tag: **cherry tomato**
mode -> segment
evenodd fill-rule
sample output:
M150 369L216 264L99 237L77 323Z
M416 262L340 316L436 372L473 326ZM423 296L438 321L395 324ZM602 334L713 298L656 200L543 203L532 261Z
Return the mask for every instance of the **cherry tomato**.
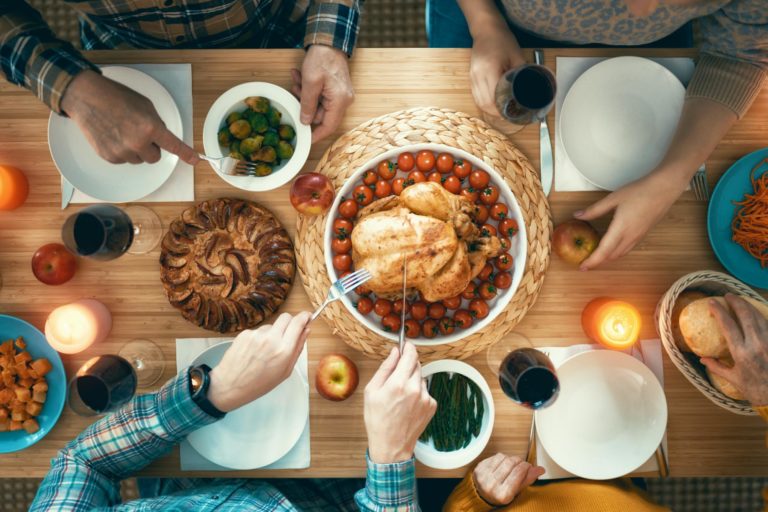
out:
M454 166L454 160L451 154L445 153L440 153L437 158L436 163L436 167L438 172L445 174L451 172Z
M435 171L427 175L427 181L436 182L434 183L442 184L444 178L442 176L439 172Z
M488 220L489 214L487 206L480 204L476 204L474 208L474 212L475 222L482 225Z
M420 321L426 318L428 314L428 308L426 303L422 301L417 301L412 303L410 307L410 314L413 319Z
M410 309L410 305L407 302L402 299L398 299L394 301L393 302L393 312L397 314L401 314L403 310L403 307L405 307L407 315Z
M362 206L366 206L372 202L374 197L373 192L371 188L365 185L360 185L355 188L353 192L353 196L357 202Z
M424 173L418 170L414 171L411 171L408 175L406 182L406 186L426 181L426 177Z
M457 296L442 300L442 304L448 309L454 310L459 308L461 304L461 296L457 294Z
M395 164L386 160L381 162L380 162L377 168L378 175L385 180L390 180L395 176L396 172Z
M489 224L483 224L480 229L480 236L485 237L489 237L494 236L498 233L495 227Z
M471 313L467 310L463 309L458 309L454 314L453 319L457 327L462 329L466 329L470 327L473 322L473 318Z
M336 270L345 271L350 269L352 265L352 260L350 254L339 254L334 256L332 260L333 266Z
M482 202L488 205L492 205L498 200L499 196L499 191L497 187L493 186L489 186L485 188L480 192L480 198Z
M433 169L435 165L435 157L432 151L425 150L419 152L416 158L416 166L420 171L425 172L429 171Z
M489 282L483 282L478 288L478 294L482 299L487 301L495 298L497 294L497 290L495 286Z
M358 211L358 205L354 200L350 199L344 201L340 203L339 208L339 214L348 219L354 218Z
M495 220L502 220L508 216L508 208L505 204L501 203L495 203L490 207L489 212L490 217Z
M382 318L382 325L385 331L390 332L398 332L400 328L401 324L401 319L399 315L392 314L388 314Z
M415 160L413 154L408 152L404 152L399 155L397 162L397 167L401 170L405 172L411 171L415 164Z
M411 338L418 338L421 333L421 327L417 321L413 319L407 319L405 322L405 333L406 337Z
M401 177L394 179L392 183L392 190L394 194L399 196L401 193L404 187L405 179Z
M468 161L459 159L455 161L454 168L453 170L455 175L462 180L466 178L471 175L472 169L472 164Z
M352 246L351 240L347 237L334 237L332 241L332 249L334 253L339 254L346 254L351 250Z
M469 182L472 187L478 190L482 190L483 188L487 187L490 181L490 176L486 171L480 170L475 170L471 172L469 178Z
M499 237L499 238L501 245L502 250L504 251L508 251L511 247L511 242L509 238L503 236Z
M506 218L499 222L499 229L502 234L507 237L512 237L516 235L519 230L519 226L516 220L510 218Z
M470 302L469 307L470 313L477 319L482 319L487 317L489 313L489 307L486 302L480 299L475 299Z
M373 185L378 181L379 177L375 171L371 170L366 170L363 175L363 183L366 185Z
M333 231L335 235L340 236L349 236L353 229L353 223L346 219L340 218L334 219L333 227Z
M473 188L469 187L470 188L463 188L461 191L461 196L465 198L471 202L471 203L475 203L478 199L479 195L477 191Z
M459 194L461 191L461 181L455 176L448 176L443 183L443 187L450 192L454 194Z
M376 183L374 193L377 198L383 198L391 195L392 191L392 186L389 181L384 180L380 180Z
M392 302L386 299L378 298L374 304L374 311L378 316L383 317L391 313L392 311Z
M360 297L357 302L356 308L361 314L366 315L370 313L373 309L373 301L368 297Z
M455 330L455 323L453 319L447 317L439 320L438 326L440 333L444 335L448 335L452 334Z
M474 283L470 282L461 294L462 298L469 300L475 299L476 295L476 287Z
M510 270L513 266L513 260L512 256L507 253L503 253L496 258L495 259L495 265L499 270L504 271Z
M493 270L493 268L491 264L490 263L486 263L483 268L479 273L478 276L481 280L486 281L488 280Z
M428 313L431 318L436 319L440 319L445 315L446 311L446 307L439 303L431 303L428 307Z
M497 289L506 289L510 288L512 280L511 274L508 272L499 272L494 278L493 282Z
M422 327L422 335L427 338L433 338L437 335L438 331L437 320L432 319L428 319L423 322Z

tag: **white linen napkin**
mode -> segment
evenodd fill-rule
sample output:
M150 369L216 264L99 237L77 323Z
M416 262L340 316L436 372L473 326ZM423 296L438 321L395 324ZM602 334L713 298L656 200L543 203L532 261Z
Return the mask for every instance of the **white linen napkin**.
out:
M310 446L310 422L308 416L305 428L296 444L284 457L270 465L260 469L304 469L310 466L311 451ZM208 347L224 342L231 341L231 338L197 338L193 339L176 339L176 357L177 371L181 371L190 366L196 357ZM180 466L182 471L230 471L231 469L215 464L202 456L185 440L180 443ZM306 344L296 364L306 389L306 400L309 401L308 366L307 348Z
M564 150L560 132L560 112L566 95L577 79L586 71L594 65L606 59L589 57L556 57L556 78L557 86L555 116L555 168L554 187L556 191L596 191L601 189L588 182L579 172L576 167L567 156ZM651 58L656 62L667 68L686 86L692 77L694 69L694 61L689 58Z
M193 122L192 79L191 64L120 64L141 71L152 77L165 87L173 98L180 112L183 129L183 139L186 144L193 146ZM180 160L168 179L158 190L135 202L179 202L194 201L194 167ZM104 201L95 199L75 189L70 204L93 203L103 203Z
M660 339L640 340L642 351L635 346L629 354L645 364L656 375L663 388L663 361ZM547 470L540 479L547 480L570 478L575 476L558 465L546 452L536 432L536 456L537 464ZM556 368L567 359L576 354L590 350L599 350L604 349L598 345L581 344L565 347L538 348L542 351L546 351ZM658 473L659 469L658 463L654 454L641 466L634 473ZM668 465L667 434L665 433L662 443Z

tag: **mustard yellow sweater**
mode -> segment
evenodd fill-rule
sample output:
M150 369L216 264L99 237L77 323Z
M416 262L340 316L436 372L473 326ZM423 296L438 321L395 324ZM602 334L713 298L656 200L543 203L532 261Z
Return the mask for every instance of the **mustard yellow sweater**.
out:
M452 493L443 508L443 512L484 512L492 510L501 510L509 512L637 512L664 512L670 509L653 504L645 494L634 486L627 479L607 482L582 480L572 480L527 488L516 497L512 504L502 508L495 508L483 500L478 494L470 471ZM768 422L768 406L756 408L761 416ZM768 491L764 491L764 495L768 503Z

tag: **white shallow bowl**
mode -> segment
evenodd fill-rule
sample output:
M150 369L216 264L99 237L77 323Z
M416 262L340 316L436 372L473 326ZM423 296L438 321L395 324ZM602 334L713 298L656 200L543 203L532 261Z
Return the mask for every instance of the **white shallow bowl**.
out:
M493 300L489 301L489 315L484 319L473 323L469 329L458 329L452 334L446 336L439 334L434 338L421 337L408 340L417 345L428 346L452 343L475 333L489 325L509 303L517 290L524 273L527 249L527 232L523 216L515 197L509 187L496 170L478 158L462 150L444 145L429 143L422 143L392 149L373 158L355 172L337 192L327 218L324 236L324 251L326 267L331 283L337 279L337 273L332 264L333 252L331 248L333 222L338 216L338 208L342 198L352 197L352 190L359 184L362 174L383 160L396 160L398 155L403 152L417 153L423 150L430 150L436 154L445 152L464 160L471 162L472 166L487 171L491 177L491 183L497 186L500 192L499 201L508 204L510 217L517 221L519 228L517 235L512 238L509 252L515 261L512 271L512 282L510 288L497 295ZM398 333L387 332L381 327L379 318L372 312L368 315L363 315L357 311L353 303L357 296L352 293L342 296L341 301L354 318L376 333L394 342L398 342Z
M270 100L272 106L282 113L282 124L290 125L295 129L296 135L294 153L290 159L275 167L270 175L261 177L235 176L224 175L213 169L222 179L231 185L242 190L258 192L276 189L287 183L298 174L306 162L310 151L312 134L310 126L299 123L300 104L294 96L284 89L271 83L261 82L248 82L236 86L223 93L212 105L205 119L203 129L203 142L205 154L212 157L220 157L227 156L229 152L224 152L218 141L218 133L228 115L233 112L241 112L247 107L243 101L249 96L261 96Z
M264 467L277 461L287 454L299 439L305 428L309 414L308 389L298 371L294 369L291 376L270 392L255 401L227 414L223 419L192 432L187 438L194 449L204 457L220 466L237 470L246 470ZM232 342L225 342L209 347L194 360L193 366L204 364L215 368Z
M663 438L667 422L667 404L663 389L651 370L635 358L624 353L607 350L596 350L581 353L569 358L556 369L560 385L559 396L552 405L536 411L536 426L542 445L555 462L564 469L582 478L601 480L622 477L637 469L654 454Z
M92 147L83 133L73 120L52 112L49 118L48 131L48 141L50 152L58 170L75 188L96 199L114 203L121 203L135 201L147 196L162 186L171 175L178 162L178 156L162 149L160 161L152 164L112 164L101 158ZM178 107L169 92L158 82L147 74L135 69L121 66L109 66L102 68L103 75L135 91L149 99L167 128L179 139L183 139L183 125Z
M466 363L460 361L447 359L435 361L426 365L422 369L422 374L424 378L428 377L434 374L445 372L459 374L469 379L477 385L481 392L484 402L484 413L479 436L473 439L467 447L451 452L442 452L435 449L431 441L427 444L418 440L415 450L415 458L423 464L436 469L455 469L469 464L481 454L487 445L493 430L495 415L495 409L491 391L487 383L478 370Z
M626 56L605 60L593 66L577 79L564 100L560 117L560 130L564 150L583 177L596 186L606 190L615 190L646 175L660 163L670 144L678 123L684 101L685 89L675 75L658 63L644 58Z

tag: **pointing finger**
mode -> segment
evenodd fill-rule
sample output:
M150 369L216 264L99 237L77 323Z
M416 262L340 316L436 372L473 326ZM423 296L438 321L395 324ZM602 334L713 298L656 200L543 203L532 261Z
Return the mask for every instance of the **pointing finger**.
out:
M588 221L601 217L616 208L615 195L612 193L589 206L584 210L578 211L574 213L574 217L578 219Z
M163 127L155 137L154 143L161 148L171 153L178 155L182 160L191 165L197 164L200 160L198 155L193 148L190 147L168 130Z

